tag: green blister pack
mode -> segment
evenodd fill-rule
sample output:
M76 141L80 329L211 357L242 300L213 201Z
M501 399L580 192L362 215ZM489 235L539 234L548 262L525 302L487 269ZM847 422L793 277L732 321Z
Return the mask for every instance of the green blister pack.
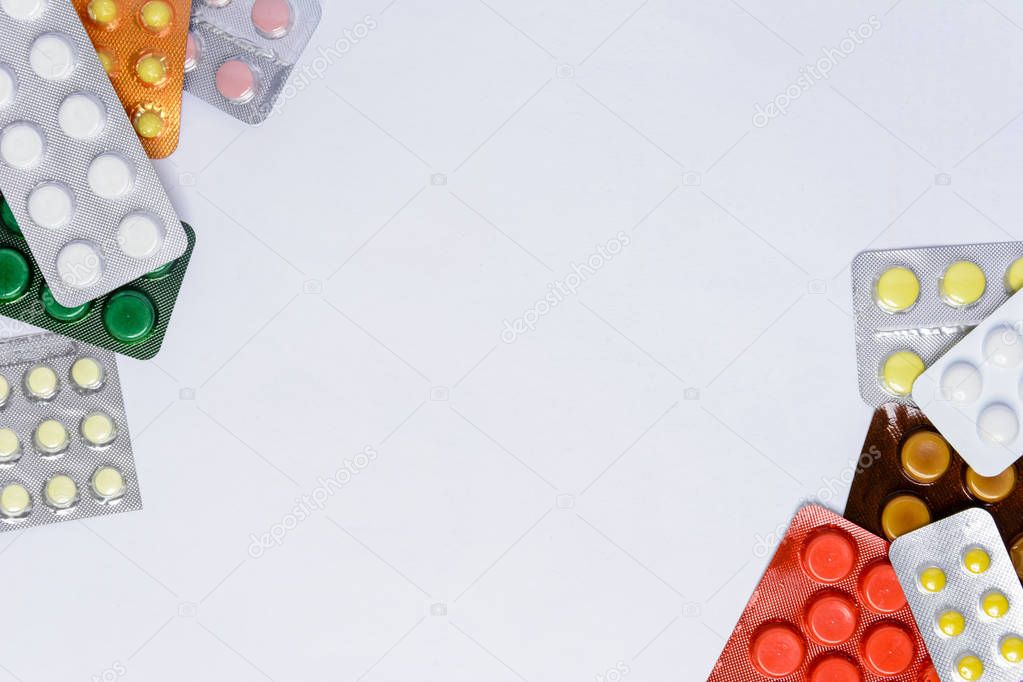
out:
M69 308L61 305L53 298L23 237L7 202L0 195L0 315L131 357L144 360L154 358L161 348L195 244L195 234L191 226L182 223L188 239L186 251L180 258L108 294L80 306Z

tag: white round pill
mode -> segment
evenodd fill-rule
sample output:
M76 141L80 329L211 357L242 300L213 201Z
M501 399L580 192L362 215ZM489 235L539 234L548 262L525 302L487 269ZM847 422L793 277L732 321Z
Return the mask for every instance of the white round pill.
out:
M31 47L29 57L30 63L33 70L39 77L48 80L63 80L71 74L77 63L77 52L71 40L62 34L54 33L45 33L37 38Z
M33 189L28 198L27 206L30 218L38 226L50 229L58 229L68 224L71 220L75 208L73 195L69 188L61 183L55 182L46 182Z
M158 251L163 243L164 231L158 219L148 213L137 212L128 215L121 222L118 228L117 238L121 250L131 258L140 259L148 258Z
M13 102L17 93L17 82L13 74L9 68L0 64L0 108L4 108Z
M13 18L17 20L31 20L36 18L42 14L46 7L46 0L0 0L0 9Z
M15 122L5 128L0 135L0 157L7 165L19 169L29 169L38 165L42 159L45 149L45 139L42 132L36 125L25 122Z
M950 365L942 375L940 385L942 399L960 404L972 402L980 396L983 384L980 372L971 364L964 362L958 362Z
M135 169L124 157L115 153L104 153L94 159L88 170L87 176L90 187L100 197L113 200L125 196L133 189L135 177Z
M106 112L101 102L93 96L80 93L73 93L62 102L58 114L58 121L63 131L70 137L77 139L86 139L93 138L101 132L105 124L106 118Z
M101 279L104 268L104 262L99 248L90 242L82 240L76 240L65 245L58 254L56 262L58 273L62 281L73 288L85 289L94 285Z
M1016 329L1008 325L997 325L989 332L983 343L983 355L986 361L995 367L1010 368L1018 366L1023 360L1023 338Z
M1003 404L996 403L984 408L978 416L977 427L979 436L985 441L992 444L1008 444L1015 440L1019 430L1019 424L1017 415L1011 408Z

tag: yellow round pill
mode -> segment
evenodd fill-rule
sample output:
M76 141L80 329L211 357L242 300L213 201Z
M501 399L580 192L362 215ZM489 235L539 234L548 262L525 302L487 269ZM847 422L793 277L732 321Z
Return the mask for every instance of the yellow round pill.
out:
M16 433L11 428L0 428L0 463L9 463L15 461L20 458L21 452L21 448L20 441Z
M9 384L7 380L4 376L0 375L0 406L5 405L9 397L10 391Z
M63 424L56 420L51 419L41 422L36 428L33 439L37 450L44 454L52 455L57 454L65 450L68 444L68 437L67 432Z
M984 668L982 661L976 656L972 655L968 655L959 659L957 666L957 671L960 677L964 680L970 681L975 680L979 680L983 674Z
M919 281L913 271L903 266L898 266L887 269L877 280L874 287L874 295L876 304L885 311L893 313L905 311L914 305L919 297L920 287Z
M117 434L116 426L110 416L103 412L97 411L91 413L84 417L81 423L81 432L82 436L87 443L96 447L107 445L115 439Z
M138 114L134 119L133 123L137 133L142 137L150 139L155 138L162 134L165 128L165 121L158 111L151 110L147 110Z
M1023 287L1023 257L1014 261L1009 267L1005 276L1005 282L1006 288L1009 293L1014 293Z
M28 491L23 485L16 483L12 483L5 486L0 493L0 515L10 519L21 517L26 515L31 509L32 504L31 497Z
M148 85L157 85L165 81L167 77L167 67L165 61L161 56L153 54L149 54L140 58L136 64L136 73L141 81Z
M76 484L70 477L64 474L59 474L50 478L45 485L44 492L45 499L47 504L55 509L62 510L72 507L78 501L78 493Z
M1023 662L1023 639L1015 635L1011 635L1004 638L999 647L1000 653L1005 660L1010 663L1016 663Z
M173 20L173 9L169 3L164 0L151 0L143 5L140 12L140 19L142 24L148 29L154 32L159 32L167 28Z
M965 628L965 620L964 615L956 611L946 611L939 616L937 624L940 632L950 637L961 635Z
M980 299L986 289L986 280L983 270L973 262L967 261L959 261L950 265L945 271L940 282L940 290L942 298L952 306L965 306L973 304Z
M983 612L991 618L1001 618L1005 616L1009 609L1009 603L1005 595L998 591L993 590L984 594L981 600L981 607Z
M106 26L115 22L118 15L118 7L115 0L91 0L87 7L87 12L90 19L95 23Z
M97 49L97 54L104 69L108 75L112 75L116 70L117 61L115 56L108 50L104 48Z
M101 501L111 501L120 498L125 493L125 484L122 475L118 470L111 466L105 466L96 470L93 475L91 481L91 486L94 493Z
M978 547L974 547L967 550L963 557L963 564L968 572L978 575L987 571L990 566L990 555L983 549Z
M103 386L105 379L105 372L103 366L95 359L91 357L80 357L71 367L70 374L72 381L79 390L86 391L92 391L97 390Z
M52 398L57 394L59 387L59 383L57 375L53 368L47 365L36 365L29 370L25 376L25 388L29 398L40 400L47 400Z
M890 393L896 396L907 396L911 394L914 382L925 369L922 359L915 353L911 351L897 351L886 358L881 371L881 379L883 387Z
M946 585L946 576L942 569L934 566L930 566L921 571L918 577L918 582L921 589L926 592L933 593L937 593L943 590Z

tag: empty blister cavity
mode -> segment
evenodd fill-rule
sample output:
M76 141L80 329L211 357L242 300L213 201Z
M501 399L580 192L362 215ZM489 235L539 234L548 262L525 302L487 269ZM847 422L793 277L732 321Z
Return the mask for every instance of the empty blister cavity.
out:
M87 177L90 187L96 195L102 198L112 200L120 199L128 194L133 190L136 176L135 168L122 156L116 153L105 153L96 157L90 164Z
M33 43L30 49L29 60L31 66L36 75L45 80L65 80L71 75L78 63L78 57L77 50L70 37L59 33L45 33L37 38Z
M58 120L61 128L69 137L81 140L92 139L102 132L107 118L105 109L101 101L92 95L83 93L73 93L63 101L58 112Z
M75 209L75 202L70 188L59 182L46 182L33 189L28 198L27 203L29 215L33 223L41 227L49 229L58 229L67 225L71 222Z
M21 121L9 125L0 132L0 160L13 168L20 170L26 170L34 168L39 165L44 156L46 145L44 134L38 126L32 123Z
M1017 414L1012 408L1004 404L996 403L983 408L978 416L977 425L977 432L981 439L990 444L1001 445L1006 445L1015 440L1019 430L1019 423Z
M959 404L966 404L977 400L981 394L983 386L982 376L977 368L967 362L960 362L951 365L944 371L941 377L941 395L944 400Z

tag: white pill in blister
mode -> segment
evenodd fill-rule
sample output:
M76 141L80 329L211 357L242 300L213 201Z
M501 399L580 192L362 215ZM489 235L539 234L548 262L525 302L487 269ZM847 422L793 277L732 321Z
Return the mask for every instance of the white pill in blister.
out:
M37 18L46 9L46 4L45 0L0 0L0 9L13 18L19 20L29 20Z
M14 168L23 169L33 168L40 163L45 150L45 139L40 129L33 124L25 122L16 122L6 127L0 135L0 157L6 163Z
M6 66L0 65L0 109L8 106L14 99L17 93L17 82L12 72Z
M976 400L982 392L983 384L980 373L972 364L960 362L949 366L941 377L941 393L942 399L961 404L972 402Z
M48 182L38 186L30 193L27 204L29 215L33 222L38 226L50 229L57 229L66 225L70 222L74 212L74 200L71 190L61 183L53 182Z
M78 240L71 242L64 246L58 254L56 262L58 273L62 281L72 287L82 289L89 288L98 282L102 276L104 267L103 259L99 248L87 241Z
M117 237L120 248L127 255L133 258L142 259L150 257L162 246L164 237L164 230L156 218L146 213L138 212L126 216L119 225Z
M77 52L71 40L62 34L52 33L47 33L38 37L32 45L30 51L29 58L32 69L41 78L48 80L62 80L70 75L77 63Z
M70 95L62 102L58 114L59 123L63 131L70 137L77 139L88 139L96 136L102 131L106 120L106 112L101 102L92 96L80 93L75 93Z
M996 403L983 409L978 416L977 425L978 434L985 441L992 444L1005 444L1013 442L1018 434L1019 424L1017 415L1011 408L1003 404Z
M90 165L87 175L90 187L98 196L108 199L116 199L122 197L130 192L134 186L135 174L135 169L124 157L115 153L105 153L95 158Z
M1012 327L1008 325L999 325L990 330L984 340L982 352L985 360L996 367L1009 368L1018 366L1023 360L1023 337Z

